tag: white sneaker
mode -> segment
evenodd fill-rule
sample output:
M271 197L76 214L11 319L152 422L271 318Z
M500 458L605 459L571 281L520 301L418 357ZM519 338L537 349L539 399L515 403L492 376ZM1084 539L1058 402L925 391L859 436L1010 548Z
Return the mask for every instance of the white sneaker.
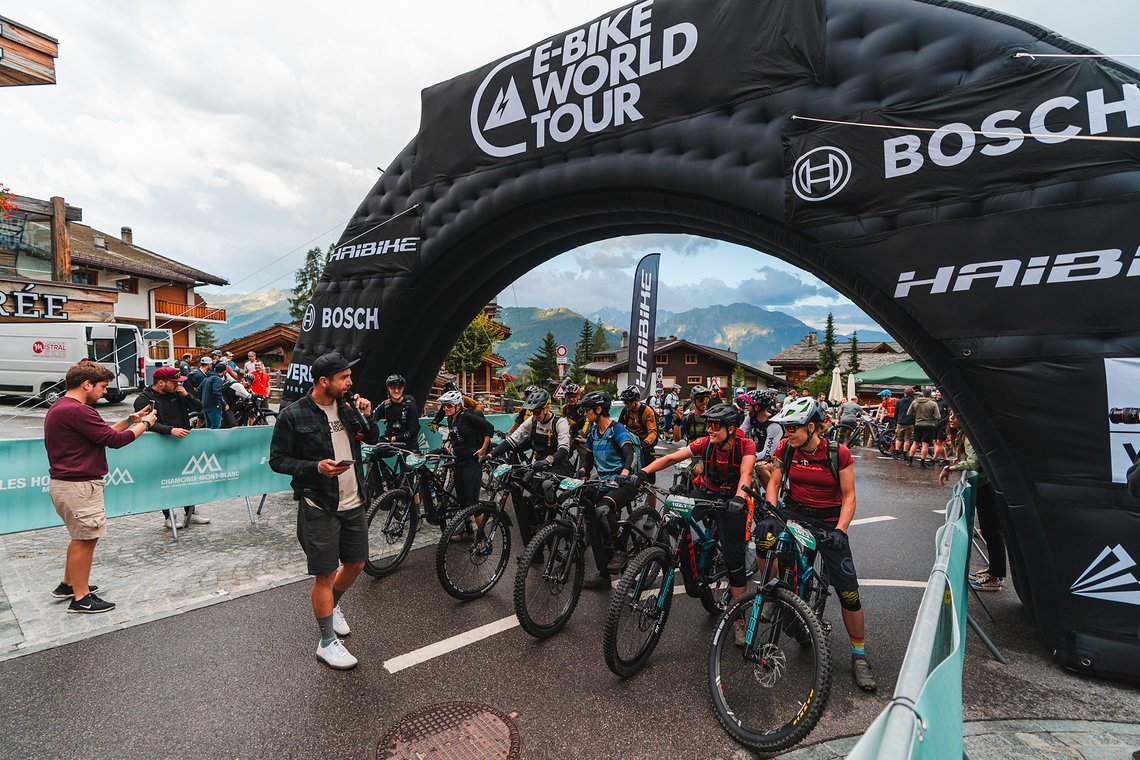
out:
M316 653L317 658L325 663L333 669L346 670L354 668L358 663L358 659L351 655L340 640L336 639L327 646L319 644Z
M202 516L195 512L190 515L189 519L189 523L193 524L197 524L201 525L210 524L211 520L207 517Z
M340 636L347 636L351 634L351 629L339 606L335 605L332 615L332 621L334 632Z

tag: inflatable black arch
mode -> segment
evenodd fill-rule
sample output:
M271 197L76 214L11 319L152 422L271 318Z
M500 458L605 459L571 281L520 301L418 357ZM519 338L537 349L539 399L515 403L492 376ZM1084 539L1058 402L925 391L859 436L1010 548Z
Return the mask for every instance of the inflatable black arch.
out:
M288 375L287 398L305 392L310 360L331 349L362 358L356 383L376 399L389 372L403 372L421 399L457 334L492 297L533 267L576 246L616 236L653 232L692 233L763 250L807 270L849 297L902 342L957 407L1009 509L1003 510L1016 589L1059 662L1069 668L1132 681L1140 676L1140 587L1131 571L1140 552L1139 506L1120 485L1135 438L1108 423L1109 404L1140 406L1140 373L1128 358L1140 356L1140 313L1135 296L1140 257L1133 215L1140 210L1140 150L1135 143L1087 138L1140 137L1138 73L1111 60L1049 56L1095 52L1027 22L949 0L644 0L424 92L420 134L394 161L360 206L333 253L309 309ZM1130 386L1138 394L1131 405L1119 395Z

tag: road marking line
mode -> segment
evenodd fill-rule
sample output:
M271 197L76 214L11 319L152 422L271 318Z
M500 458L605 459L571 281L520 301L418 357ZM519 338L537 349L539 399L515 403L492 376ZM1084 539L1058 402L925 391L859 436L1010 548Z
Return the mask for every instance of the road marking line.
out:
M851 520L850 525L857 525L887 521L898 519L892 516L876 516L872 517Z
M927 581L894 580L886 579L867 579L859 578L858 583L862 586L881 586L894 587L917 588L927 588Z
M946 509L936 509L931 511L935 512L933 513L945 515L946 513Z
M517 617L513 615L467 631L386 661L382 665L390 673L395 673L435 658L515 627L519 625Z
M881 460L889 460L894 459L894 457L888 456L884 456L880 454L878 457Z

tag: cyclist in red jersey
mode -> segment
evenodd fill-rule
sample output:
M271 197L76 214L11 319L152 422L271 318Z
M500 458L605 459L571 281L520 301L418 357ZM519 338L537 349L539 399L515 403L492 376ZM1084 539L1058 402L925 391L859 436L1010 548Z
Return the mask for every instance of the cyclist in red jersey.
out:
M858 591L858 581L846 531L855 515L856 501L853 459L846 445L831 443L820 437L825 412L818 402L810 398L799 398L773 418L783 425L787 436L776 449L774 460L779 469L769 480L766 490L767 500L775 505L782 487L784 491L784 515L829 529L829 533L818 548L826 564L830 582L839 597L843 621L851 642L853 675L856 683L863 691L873 692L877 688L864 650L865 622ZM768 526L762 525L758 533L758 546L771 541Z

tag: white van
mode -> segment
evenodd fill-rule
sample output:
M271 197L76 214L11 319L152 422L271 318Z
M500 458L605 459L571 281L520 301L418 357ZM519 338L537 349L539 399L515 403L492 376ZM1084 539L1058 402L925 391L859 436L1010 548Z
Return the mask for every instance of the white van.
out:
M153 378L155 370L161 367L173 366L177 363L174 355L173 332L168 329L161 329L145 328L141 332L145 347L145 369L144 386L153 385Z
M85 358L98 362L116 374L105 396L110 403L119 403L130 393L142 388L146 356L142 338L136 326L110 323L58 322L35 323L0 323L0 395L38 397L50 406L64 391L64 377L69 368Z

